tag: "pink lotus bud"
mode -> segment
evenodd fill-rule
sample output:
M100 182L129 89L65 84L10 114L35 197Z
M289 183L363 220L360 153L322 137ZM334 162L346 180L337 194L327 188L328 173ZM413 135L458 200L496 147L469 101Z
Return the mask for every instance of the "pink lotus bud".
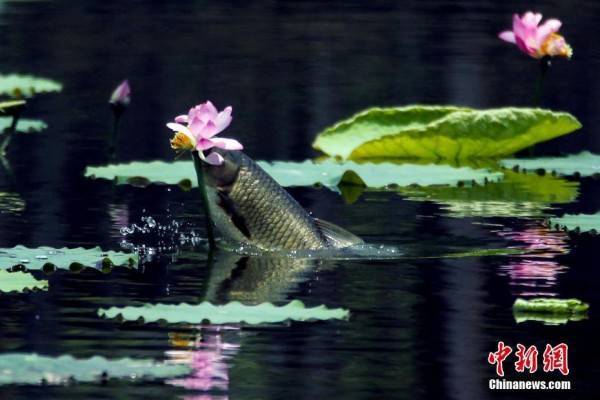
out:
M130 96L131 90L129 85L128 80L124 80L113 92L110 98L109 102L113 105L119 105L125 107L129 105L130 101Z

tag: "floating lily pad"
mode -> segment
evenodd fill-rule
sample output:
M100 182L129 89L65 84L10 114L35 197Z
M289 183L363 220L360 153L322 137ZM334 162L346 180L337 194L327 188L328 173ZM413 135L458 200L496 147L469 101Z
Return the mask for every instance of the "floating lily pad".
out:
M584 320L588 318L587 314L562 315L560 314L544 314L525 312L517 311L513 311L513 316L516 322L520 323L528 321L532 321L539 322L545 325L560 325L568 323L570 321L579 321Z
M561 157L547 157L524 159L506 159L501 161L502 165L508 168L512 168L517 166L522 169L533 170L553 171L561 175L571 175L578 174L582 176L591 176L600 173L600 155L593 154L589 152L582 152L578 154Z
M87 167L85 171L85 176L97 179L102 179L115 180L117 184L129 184L141 186L145 186L151 183L158 183L172 185L190 185L197 186L196 175L195 169L192 161L178 161L174 162L152 161L150 162L134 162L122 164L113 164L102 166Z
M513 313L517 323L529 320L537 321L553 325L567 323L569 320L574 321L581 320L586 318L589 305L577 299L536 298L529 300L518 298L513 305Z
M550 221L551 226L556 226L568 229L570 231L577 230L581 232L600 232L600 212L593 214L574 214L576 215L567 214L562 217L551 218Z
M165 321L169 323L186 323L195 324L207 321L213 324L239 323L254 324L283 322L289 320L303 321L312 320L346 319L350 316L348 310L342 309L329 309L323 305L307 309L301 301L295 300L284 306L276 306L270 303L265 303L257 305L245 305L238 302L231 302L224 305L214 305L208 302L204 302L196 305L186 304L148 304L138 307L112 307L108 309L100 309L97 314L109 318L115 318L119 316L125 320L134 321L142 319L147 323L161 321Z
M448 211L449 216L462 217L530 217L544 215L545 211L550 208L552 204L565 204L574 201L578 194L579 182L571 182L561 178L548 175L527 174L506 170L504 178L500 181L466 187L437 186L400 188L400 192L410 200L427 200L439 203Z
M342 121L318 134L313 147L329 155L349 159L378 158L412 158L458 160L499 157L507 156L532 145L572 132L582 126L572 114L539 109L515 108L507 108L484 110L439 106L424 106L418 105L395 108L372 108L359 113L346 120Z
M2 75L0 73L0 94L16 97L30 97L36 94L51 92L58 92L62 90L62 86L59 82L49 79L27 75L20 75L16 74Z
M16 130L17 132L28 133L39 132L47 128L47 125L44 121L32 119L19 119L17 123ZM7 128L12 125L12 117L0 117L0 134Z
M41 356L36 354L14 353L0 354L0 385L17 384L29 384L34 385L47 384L66 384L73 380L80 382L94 382L114 378L120 378L130 380L144 380L174 377L184 375L190 372L190 368L181 364L166 364L147 359L139 359L125 358L113 360L98 356L86 359L80 359L67 355L56 357Z
M99 247L87 249L83 248L62 248L58 249L49 247L29 248L20 245L12 248L0 248L0 269L8 269L16 265L22 264L29 270L39 270L50 265L59 268L64 268L79 269L83 267L87 267L102 268L113 265L132 265L138 263L138 256L134 254L110 251L104 251Z
M9 292L22 292L25 290L46 290L48 286L48 282L44 280L38 280L28 273L19 271L15 272L10 272L0 269L0 292L8 293Z
M504 175L500 172L493 172L487 169L474 169L467 167L458 168L445 165L431 165L380 163L360 163L351 162L339 163L329 159L318 163L309 160L302 162L258 162L262 168L283 186L307 186L318 184L334 188L341 182L364 185L368 187L379 188L388 185L454 185L461 182L475 182L482 183L487 180L498 180ZM119 184L161 183L182 185L186 182L196 185L195 171L192 162L180 161L171 163L155 161L153 162L136 162L86 168L85 175L94 178L114 179Z
M424 186L439 185L455 185L461 183L483 183L488 180L499 180L504 175L499 172L493 172L487 169L473 169L469 167L456 167L432 164L424 165L417 164L373 163L357 163L350 161L339 163L332 160L328 160L321 162L305 161L301 163L289 162L259 163L274 179L284 186L307 186L319 183L329 187L337 186L341 182L353 184L363 184L367 187L374 188L379 188L391 185L405 186L414 185Z

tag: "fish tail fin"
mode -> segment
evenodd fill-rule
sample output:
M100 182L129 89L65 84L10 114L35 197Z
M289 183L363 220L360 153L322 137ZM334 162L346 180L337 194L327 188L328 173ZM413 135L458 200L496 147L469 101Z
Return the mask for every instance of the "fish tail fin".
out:
M348 247L354 245L363 244L364 242L361 238L333 223L316 218L314 218L315 224L332 247L339 248Z

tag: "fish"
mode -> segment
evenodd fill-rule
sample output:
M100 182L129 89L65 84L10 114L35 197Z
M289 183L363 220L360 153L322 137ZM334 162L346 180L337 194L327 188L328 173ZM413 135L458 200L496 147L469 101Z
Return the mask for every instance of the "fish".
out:
M247 245L260 250L271 251L315 250L344 248L363 243L363 239L332 223L313 217L283 188L255 162L243 152L214 148L210 150L223 156L223 164L216 166L206 163L196 163L196 168L200 168L205 191L210 222L225 242Z

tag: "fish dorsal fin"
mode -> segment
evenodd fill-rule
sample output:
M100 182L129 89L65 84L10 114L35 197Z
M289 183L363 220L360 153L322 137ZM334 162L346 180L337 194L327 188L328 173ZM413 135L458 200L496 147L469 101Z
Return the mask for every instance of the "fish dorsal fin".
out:
M322 233L327 240L328 243L334 247L339 248L365 243L362 239L341 227L330 222L326 221L316 218L314 218L315 223L318 228Z

